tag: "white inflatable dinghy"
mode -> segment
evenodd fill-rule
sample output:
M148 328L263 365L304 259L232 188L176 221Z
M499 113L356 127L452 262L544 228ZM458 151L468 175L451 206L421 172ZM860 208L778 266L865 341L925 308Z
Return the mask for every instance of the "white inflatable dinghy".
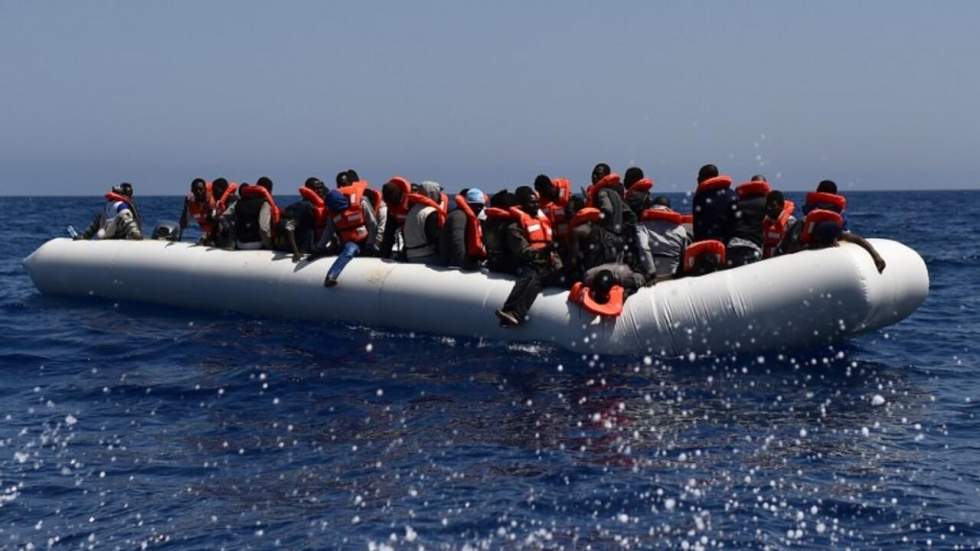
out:
M528 322L519 328L501 329L493 312L504 302L514 282L510 276L430 267L371 258L355 258L344 270L336 287L324 289L322 282L333 257L293 263L289 254L266 251L228 251L190 244L161 241L77 241L61 238L48 241L23 262L37 288L44 294L139 301L181 307L285 318L340 321L436 334L513 341L545 341L576 352L667 355L724 353L800 346L853 336L895 323L910 315L927 298L929 282L926 264L915 251L895 241L871 239L888 266L880 275L868 253L851 243L823 250L802 252L704 276L679 279L643 289L628 298L619 318L600 318L567 301L568 291L547 288L533 305Z

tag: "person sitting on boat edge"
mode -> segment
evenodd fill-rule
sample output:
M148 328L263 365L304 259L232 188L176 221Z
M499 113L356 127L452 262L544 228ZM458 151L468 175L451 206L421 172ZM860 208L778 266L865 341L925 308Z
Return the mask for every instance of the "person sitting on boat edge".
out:
M402 229L403 235L405 260L410 263L430 264L439 262L439 242L441 230L448 212L448 200L442 192L442 186L435 181L423 181L418 187L417 191L410 194L408 200L409 206Z
M884 271L886 263L871 243L855 233L843 230L843 217L838 213L830 210L813 209L801 220L796 222L788 231L782 247L785 252L789 254L804 250L813 250L839 246L840 241L853 243L864 249L870 254L879 273Z
M464 194L460 194L455 197L456 208L448 213L439 240L439 252L442 262L448 266L461 268L465 270L477 270L487 255L483 239L483 231L479 217L485 206L485 197L483 192L476 188L469 188Z
M838 193L838 186L833 180L822 180L817 186L815 191L806 193L804 204L801 208L804 217L813 210L817 209L830 210L840 214L843 221L843 231L849 231L846 210L846 197Z
M280 216L279 210L272 196L273 183L270 178L263 176L258 179L255 185L242 184L239 188L239 200L235 207L234 214L234 232L237 249L245 250L272 249L274 227Z
M207 182L199 177L191 181L190 190L185 199L179 225L177 240L181 239L184 231L192 218L196 221L201 231L201 236L197 243L202 244L221 245L226 240L228 232L220 223L222 215L237 202L237 185L231 184L224 178L219 178L213 182Z
M726 244L733 236L734 230L737 195L731 188L732 179L728 176L720 175L717 167L711 163L700 167L697 178L697 187L692 201L693 211L693 241L716 240Z
M767 180L763 175L754 175L751 180L740 185L736 189L735 218L731 237L727 243L727 262L729 267L736 267L755 262L763 258L763 231L762 226L767 210L767 197L771 190Z
M495 312L502 327L513 327L522 324L526 319L527 314L541 290L547 285L556 283L562 267L560 259L554 248L550 223L547 217L540 211L538 194L530 186L520 186L515 192L519 206L510 209L514 219L507 227L506 232L507 245L516 266L517 280L503 306Z
M636 227L636 244L639 268L651 283L658 277L670 277L676 273L681 262L684 250L690 242L690 236L683 224L683 215L672 210L669 199L664 196L657 196L648 208L643 209L639 214L639 221Z
M134 190L131 184L126 182L114 187L105 196L105 202L102 209L83 233L75 236L75 240L101 239L120 239L139 240L143 239L142 231L138 214L133 200Z
M324 280L324 287L330 287L337 285L339 276L351 259L358 255L376 255L377 251L376 235L377 223L373 206L365 196L367 182L360 181L326 193L325 200L326 207L330 214L328 223L317 249L339 249L339 255L329 269Z
M279 223L275 228L273 240L273 248L278 251L292 253L292 262L299 262L304 254L312 253L325 227L327 215L324 199L327 189L321 180L315 177L309 177L299 190L302 200L287 205L282 211Z
M494 194L490 199L490 206L484 209L485 220L483 224L483 235L484 243L487 253L487 268L492 272L512 274L516 271L515 257L510 252L507 246L507 228L513 221L513 215L510 209L517 205L516 195L505 189Z

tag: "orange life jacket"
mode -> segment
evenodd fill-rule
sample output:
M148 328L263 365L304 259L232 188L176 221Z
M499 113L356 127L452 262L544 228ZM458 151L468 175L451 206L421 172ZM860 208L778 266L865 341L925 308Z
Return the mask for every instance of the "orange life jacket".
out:
M228 201L237 191L239 187L237 183L229 182L225 191L220 198L214 199L213 196L213 192L209 190L209 194L215 202L214 207L217 214L222 214L228 207ZM212 183L208 183L209 187Z
M208 235L212 233L214 227L209 217L215 207L215 203L212 192L212 183L209 181L205 181L205 201L198 201L193 193L188 193L185 198L185 203L188 213L194 218L204 234Z
M254 185L243 185L239 190L239 195L245 199L250 198L261 197L265 202L269 204L271 212L271 217L273 232L280 219L280 211L271 193L265 188L256 184Z
M416 204L421 204L425 206L435 208L438 219L438 227L442 228L448 214L448 196L444 193L440 193L440 202L436 202L426 195L422 193L410 193L407 200L408 206L401 218L403 224L408 211Z
M599 221L602 217L601 211L599 209L592 207L585 207L576 212L569 223L569 230L576 228L587 223Z
M750 181L739 185L735 190L739 199L746 199L761 196L766 196L771 190L771 188L767 182L761 181L752 182Z
M659 221L668 222L676 225L680 225L684 223L684 215L681 214L669 209L658 209L653 208L649 209L646 209L641 213L640 218L641 221Z
M732 177L725 175L720 175L700 182L697 187L696 192L700 193L713 191L728 188L732 185Z
M610 173L588 188L587 193L587 206L592 207L596 206L598 193L603 189L614 187L621 184L621 177L616 173Z
M795 209L793 201L785 200L783 209L777 219L773 221L767 214L764 218L762 223L763 239L763 258L771 258L775 253L777 248L782 241L788 228L788 221Z
M497 219L511 220L515 219L513 214L510 210L493 207L488 207L483 210L488 220Z
M367 186L366 182L359 182L337 189L348 199L348 207L341 212L331 213L331 219L334 227L343 243L352 242L363 242L370 236L366 224L366 217L362 207L362 199Z
M567 206L571 196L571 185L568 179L560 178L552 180L552 184L558 189L558 199L554 201L546 200L542 198L541 207L551 223L556 236L563 238L567 237L569 228L568 223Z
M465 233L467 255L472 258L481 259L486 258L487 254L482 235L482 227L480 222L476 215L466 201L464 197L457 195L455 198L456 206L467 216L467 223Z
M721 241L715 240L703 240L692 243L686 247L683 260L683 272L690 272L694 268L697 258L705 254L715 256L719 267L724 267L726 260L726 247Z
M622 313L624 301L624 288L619 285L614 285L610 290L607 303L600 303L596 302L592 295L590 288L585 286L583 282L576 282L569 292L568 301L579 304L582 308L591 313L602 316L611 317L617 317Z
M649 192L653 188L654 184L654 180L647 178L643 178L633 183L627 191L627 193L644 192Z
M299 188L299 194L313 205L314 213L315 234L318 241L322 234L329 216L329 212L324 203L324 199L313 190L305 186Z
M846 199L843 195L821 192L807 192L805 199L805 205L809 211L812 206L813 209L830 210L841 214L846 209Z
M511 207L510 211L520 224L526 238L529 244L532 249L542 249L548 246L552 240L552 229L548 218L543 213L536 216L529 215L517 207Z
M830 210L816 209L809 212L805 217L802 231L800 235L800 243L807 245L810 243L814 228L819 224L827 222L833 223L839 228L843 228L843 219L840 214Z
M681 214L682 222L682 224L684 224L688 225L693 224L693 218L694 220L693 214Z

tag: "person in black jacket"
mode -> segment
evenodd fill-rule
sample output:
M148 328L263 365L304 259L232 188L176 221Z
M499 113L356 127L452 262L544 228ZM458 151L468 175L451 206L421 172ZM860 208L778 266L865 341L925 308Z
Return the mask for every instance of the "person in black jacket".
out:
M694 242L706 240L717 240L727 244L733 235L735 223L735 214L737 207L737 196L731 188L731 178L726 176L719 176L719 170L714 164L708 164L700 168L698 175L698 187L693 198L693 238Z
M457 208L450 211L444 224L439 242L439 253L442 260L448 267L459 267L465 270L477 270L486 255L483 242L481 222L478 218L485 205L485 198L482 190L471 188L460 194L457 203L464 203L466 208L461 204Z
M765 177L761 175L754 175L750 181L736 188L737 197L734 226L732 236L727 245L727 263L731 268L755 262L763 258L763 233L762 226L767 210L767 197L771 190Z

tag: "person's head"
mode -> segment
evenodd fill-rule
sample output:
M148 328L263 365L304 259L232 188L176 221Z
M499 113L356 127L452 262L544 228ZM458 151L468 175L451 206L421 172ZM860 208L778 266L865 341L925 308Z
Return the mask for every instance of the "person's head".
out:
M579 194L575 194L570 197L568 204L566 208L566 213L571 216L575 216L573 215L586 207L586 202L584 198Z
M653 206L662 206L667 208L671 208L671 204L670 200L665 196L661 195L654 198L652 202Z
M427 180L425 180L418 185L418 190L423 194L437 203L441 201L442 191L442 186L438 182Z
M255 184L264 188L269 192L272 193L273 189L273 183L271 179L265 176L262 177L261 176Z
M644 173L642 169L638 167L629 167L624 174L624 178L623 183L627 189L640 180L644 178Z
M346 170L349 181L352 183L360 181L360 177L356 171L352 169L351 169Z
M707 180L718 176L719 172L718 168L712 164L706 164L699 169L697 180L699 184Z
M611 168L608 164L604 163L599 163L594 166L591 177L591 183L594 184L603 178L611 173Z
M610 270L601 270L595 275L592 286L592 296L595 301L601 304L608 303L610 291L617 282L613 274Z
M520 186L515 191L518 204L523 211L532 216L537 216L540 207L538 194L530 186Z
M395 207L401 204L404 194L402 187L395 182L389 181L382 186L382 200L390 207Z
M765 176L760 174L755 174L757 175L753 175L750 181L753 182L768 182Z
M559 197L559 190L553 183L550 177L541 173L535 178L533 186L535 191L538 193L540 197L551 201L556 201Z
M784 207L785 203L784 197L782 191L774 190L769 192L766 198L766 214L769 218L774 220L779 217Z
M483 209L485 205L485 197L483 192L477 188L471 188L466 190L464 197L464 199L470 208L475 214L479 214Z
M229 187L229 182L224 178L218 178L212 182L212 196L217 199L219 199L222 197Z
M304 187L309 189L313 191L322 198L325 197L327 190L326 185L319 178L311 177L306 179L304 183Z
M196 177L191 183L190 188L191 193L197 203L204 203L207 199L207 189L205 180Z
M822 193L837 194L838 190L837 184L831 180L822 180L818 185L816 191Z
M693 266L691 270L691 275L698 276L712 273L718 270L722 267L717 256L713 254L702 254L695 258Z
M490 207L495 208L506 210L517 205L517 200L515 195L507 190L505 189L494 194L490 199Z
M815 224L810 234L809 243L809 248L814 249L824 248L834 246L841 234L842 230L840 226L833 222L828 221Z
M346 187L352 184L353 180L350 179L350 175L348 171L342 171L336 174L335 181L337 189L341 188Z

